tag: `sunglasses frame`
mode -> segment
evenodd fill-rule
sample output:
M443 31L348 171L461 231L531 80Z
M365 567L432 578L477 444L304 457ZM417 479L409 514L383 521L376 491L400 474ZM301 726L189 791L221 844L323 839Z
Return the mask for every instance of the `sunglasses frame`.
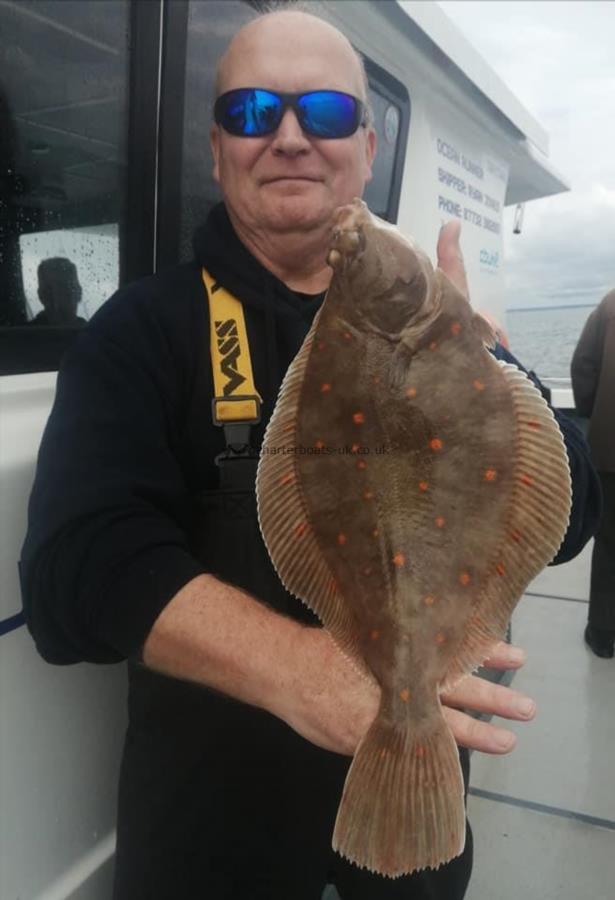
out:
M267 88L249 86L232 89L222 94L216 100L214 106L214 121L230 135L245 138L257 138L267 136L274 133L279 127L287 109L292 109L302 130L307 134L318 139L327 140L341 139L352 136L361 127L365 127L367 123L367 111L365 103L353 95L346 92L333 89L320 89L295 93L275 91ZM230 129L224 124L224 120L229 98L241 91L261 91L272 95L281 101L281 109L279 118L273 127L258 133L247 134ZM306 127L303 121L303 112L299 104L300 99L308 96L322 93L329 93L350 99L354 102L356 112L355 117L356 125L350 130L345 131L339 135L324 135L318 134Z

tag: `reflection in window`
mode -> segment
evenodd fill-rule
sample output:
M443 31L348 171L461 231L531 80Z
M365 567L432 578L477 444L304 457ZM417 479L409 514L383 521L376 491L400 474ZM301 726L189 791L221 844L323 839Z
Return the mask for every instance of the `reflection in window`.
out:
M0 75L0 326L21 326L31 322L68 328L91 315L118 286L118 226L122 216L127 100L128 0L107 0L103 3L59 2L52 0L8 0L0 5L0 31L3 45ZM41 284L38 266L46 260L52 261L41 269ZM33 357L31 370L38 368Z
M42 274L43 292L46 286L52 284L56 294L63 292L74 297L73 276L82 287L78 307L75 312L80 317L88 320L94 313L117 288L119 276L119 242L117 224L101 225L102 226L38 232L21 236L19 243L27 320L32 321L44 312L44 300L40 296ZM48 276L45 280L46 263L58 259L65 260L69 266L58 264L48 269ZM65 303L70 306L70 300L68 295ZM70 269L74 266L74 276ZM62 303L60 296L57 302Z

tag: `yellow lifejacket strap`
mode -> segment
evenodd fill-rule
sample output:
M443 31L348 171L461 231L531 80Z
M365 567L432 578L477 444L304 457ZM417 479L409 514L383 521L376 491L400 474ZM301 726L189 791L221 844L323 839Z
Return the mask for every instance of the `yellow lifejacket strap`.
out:
M215 396L212 402L213 417L216 424L239 422L258 422L260 418L260 407L262 400L254 385L249 345L242 303L213 279L204 267L202 277L209 303L210 321L210 347Z

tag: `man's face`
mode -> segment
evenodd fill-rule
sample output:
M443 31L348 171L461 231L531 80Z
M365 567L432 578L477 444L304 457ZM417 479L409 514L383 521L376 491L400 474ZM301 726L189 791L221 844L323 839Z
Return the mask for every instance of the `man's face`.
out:
M352 136L341 139L318 139L303 132L292 109L287 109L277 131L262 137L236 137L215 126L212 131L212 147L214 158L214 178L219 182L230 214L246 230L261 237L284 232L318 230L330 224L334 209L362 195L365 184L371 177L371 164L375 149L375 135L372 129L362 127ZM259 87L281 92L304 92L320 89L335 89L361 97L362 89L360 69L352 51L339 34L309 17L295 16L265 19L235 41L222 67L220 93L239 87Z

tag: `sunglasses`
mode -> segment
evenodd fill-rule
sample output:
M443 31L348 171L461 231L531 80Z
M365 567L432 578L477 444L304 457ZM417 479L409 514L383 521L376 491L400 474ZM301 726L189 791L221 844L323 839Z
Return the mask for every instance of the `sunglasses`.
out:
M317 138L336 139L347 137L355 133L361 125L365 125L366 117L364 104L354 96L336 90L320 90L297 94L293 93L281 93L259 88L239 88L222 94L215 102L214 111L215 122L231 135L246 137L258 137L274 133L279 126L286 109L292 108L303 131Z

